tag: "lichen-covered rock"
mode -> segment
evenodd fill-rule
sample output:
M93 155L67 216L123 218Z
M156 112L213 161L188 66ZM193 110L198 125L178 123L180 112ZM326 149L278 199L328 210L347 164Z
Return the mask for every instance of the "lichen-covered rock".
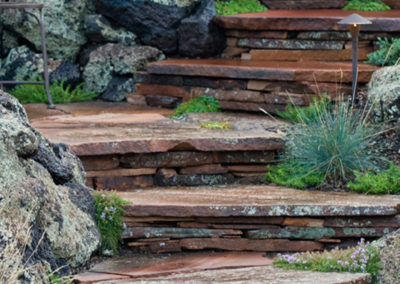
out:
M225 40L224 31L219 28L212 20L217 14L215 8L215 2L212 0L203 0L200 6L192 17L182 20L181 24L178 30L179 40L179 54L184 56L193 57L207 57L219 54L225 48Z
M107 101L116 102L123 101L125 98L125 94L134 92L134 82L132 78L116 77L114 77L110 82L107 87L105 91L100 98L103 100Z
M8 55L2 62L0 69L0 80L28 80L33 78L37 78L43 71L43 61L41 56L31 51L28 47L24 46L20 46L11 50Z
M23 268L28 268L20 279L29 283L44 283L43 272L52 271L64 266L61 273L68 273L70 267L76 267L85 263L94 251L98 248L100 237L93 215L94 209L94 202L89 189L84 184L84 174L81 163L73 153L69 152L65 145L52 145L28 123L26 113L17 100L0 90L0 169L0 235L0 261L2 265L8 261L15 263L7 268L15 270ZM17 262L6 253L13 243L17 243L20 247L26 245L25 250L20 257L23 261Z
M381 266L379 273L377 282L381 284L385 284L400 283L400 229L379 239L371 244L380 250Z
M145 46L125 46L121 44L112 44L110 43L99 47L90 53L88 64L85 67L83 74L84 79L86 83L85 88L90 91L96 92L100 94L104 92L111 81L114 75L129 75L133 76L134 72L145 69L147 62L160 60L164 58L163 54L156 48Z
M79 65L71 62L69 61L63 61L52 71L51 72L49 78L51 83L52 83L56 81L61 82L59 81L65 80L65 84L74 87L79 84L82 80L82 76L81 74Z
M133 0L96 0L96 8L99 13L113 20L121 26L137 34L143 44L156 47L168 54L172 54L176 52L178 47L177 31L175 30L179 27L181 20L189 16L194 10L196 1L180 1L176 0L172 1L167 1L163 0L157 1Z
M398 119L400 116L400 65L382 68L374 72L370 81L368 85L368 98L370 102L373 107L376 120L383 120Z
M7 30L0 24L0 38L1 42L0 49L0 57L6 57L11 50L11 49L16 48L19 46L18 40L18 36Z
M85 17L84 27L87 38L92 42L104 43L108 42L115 43L119 43L130 46L136 44L136 35L133 33L123 28L114 28L111 24L106 18L101 15L92 14Z
M90 0L33 0L29 2L39 2L45 5L44 11L47 49L50 56L57 59L67 59L74 60L81 46L87 41L83 31L83 24L84 16L87 12ZM25 16L18 10L7 9L0 11L0 17L5 26L10 30L14 31L34 45L39 52L41 49L41 42L39 25L35 19L31 16ZM39 15L38 9L32 10L35 15ZM23 1L14 1L17 2L25 2Z

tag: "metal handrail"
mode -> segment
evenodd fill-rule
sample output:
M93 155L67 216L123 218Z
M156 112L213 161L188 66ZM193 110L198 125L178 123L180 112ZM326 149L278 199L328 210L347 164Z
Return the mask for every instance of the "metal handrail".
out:
M38 23L40 27L41 39L42 52L43 64L43 69L44 81L33 82L27 81L0 81L0 85L13 84L11 85L21 84L25 84L44 85L45 91L49 102L48 109L55 109L52 98L50 92L49 82L48 63L48 59L46 45L45 37L44 18L43 9L44 5L41 3L11 3L0 3L0 9L22 9L26 14L30 15L35 18ZM26 9L39 9L40 13L39 17Z

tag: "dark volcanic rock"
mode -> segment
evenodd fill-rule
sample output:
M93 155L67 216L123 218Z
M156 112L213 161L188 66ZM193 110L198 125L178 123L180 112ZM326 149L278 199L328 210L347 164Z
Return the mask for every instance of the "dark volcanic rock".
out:
M142 43L148 45L157 47L167 54L175 53L177 50L177 29L182 19L190 15L195 6L193 5L182 7L175 5L164 5L156 3L152 1L136 0L95 0L97 11L107 17L114 19L120 25L133 32L138 35Z
M203 0L200 6L196 12L192 17L183 20L178 30L179 40L179 54L184 56L193 57L207 57L219 54L225 47L225 38L223 30L218 27L213 21L213 18L218 15L215 10L215 2L212 0Z
M103 100L107 101L116 102L123 101L125 98L125 94L134 92L134 83L132 78L118 77L114 77L110 82L107 87L104 93L99 97Z
M51 83L57 81L59 82L65 79L65 84L68 85L68 84L72 86L72 87L76 87L81 81L81 74L80 70L79 65L68 61L63 61L55 70L50 73L49 78Z

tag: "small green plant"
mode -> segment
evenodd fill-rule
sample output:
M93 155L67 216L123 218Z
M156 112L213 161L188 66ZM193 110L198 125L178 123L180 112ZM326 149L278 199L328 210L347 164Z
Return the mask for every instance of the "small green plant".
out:
M400 38L393 38L389 39L387 38L381 39L383 38L378 37L379 50L373 52L368 55L369 60L366 62L373 65L382 66L390 66L398 64L400 57Z
M274 167L269 165L267 167L268 171L265 176L267 181L277 184L277 185L294 187L299 189L303 189L308 187L320 185L324 180L324 175L318 173L314 173L310 170L296 164L296 162L292 160Z
M383 11L390 10L391 8L380 0L350 0L343 9L346 10L368 11Z
M356 111L346 102L343 101L336 104L328 111L321 113L318 110L318 119L314 120L306 120L289 129L287 138L285 160L293 162L301 173L306 170L310 173L323 175L327 183L335 185L341 185L348 182L348 180L354 176L354 171L374 170L378 169L376 162L377 157L370 153L374 138L379 133L376 128L368 124L367 116L369 112L366 110Z
M221 110L218 100L213 97L206 96L202 96L200 97L194 98L190 100L179 105L175 110L171 117L177 117L184 114L189 113L194 113L215 112L220 112Z
M228 1L224 0L219 0L221 1L216 1L216 10L219 15L232 15L242 13L264 12L268 9L257 0L232 0Z
M56 82L50 85L50 93L53 99L53 103L61 103L78 102L91 100L98 96L98 94L92 92L88 92L83 89L84 82L77 86L72 90L70 85L65 86L66 79L64 79L59 82ZM44 86L40 85L31 85L27 84L25 85L19 85L14 88L10 93L19 100L19 102L23 104L32 103L49 103L45 91Z
M330 251L318 252L297 253L293 255L278 255L277 259L274 261L274 265L284 269L303 270L307 270L325 272L340 272L363 273L370 273L373 279L373 283L375 284L381 263L380 262L379 250L365 243L364 239L361 240L356 247L345 249L338 249L336 248Z
M93 195L95 201L95 205L96 211L95 215L98 227L101 234L101 252L104 254L105 251L111 251L114 255L118 248L119 243L122 239L123 227L124 224L122 220L123 215L124 211L123 206L131 204L129 202L124 200L116 195L115 192L97 191Z
M57 275L52 273L48 273L49 282L52 284L71 284L72 282L72 277L68 276L64 277L61 277Z
M354 182L348 182L347 187L353 191L371 194L396 194L400 193L400 167L397 167L393 164L391 164L389 169L378 173L369 172L364 174L357 172L355 174L355 178Z
M204 122L206 123L201 123L200 127L202 128L213 129L228 130L232 130L233 128L229 122Z
M320 100L314 97L312 102L309 106L305 107L298 107L291 104L287 104L287 111L280 112L277 108L276 113L277 115L290 121L294 123L299 123L303 122L314 121L318 119L320 114L324 113L329 109L331 105L331 101L328 99L325 93Z

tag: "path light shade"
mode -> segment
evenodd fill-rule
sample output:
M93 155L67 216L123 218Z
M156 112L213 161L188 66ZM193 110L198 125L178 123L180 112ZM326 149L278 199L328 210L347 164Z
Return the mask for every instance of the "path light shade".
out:
M348 25L351 33L352 39L352 52L353 50L352 59L352 100L354 104L357 92L358 68L358 41L360 30L360 25L368 25L373 23L365 18L357 14L353 14L338 22L339 25Z

